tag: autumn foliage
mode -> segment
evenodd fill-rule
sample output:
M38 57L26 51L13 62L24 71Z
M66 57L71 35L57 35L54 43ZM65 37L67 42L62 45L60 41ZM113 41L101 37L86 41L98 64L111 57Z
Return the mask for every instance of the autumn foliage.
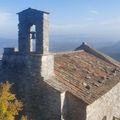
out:
M4 82L6 83L1 83L0 86L0 120L15 120L15 116L17 116L22 109L22 102L21 102L18 100L17 99L14 93L13 95L10 90L10 89L12 85L13 84L8 83L10 82Z

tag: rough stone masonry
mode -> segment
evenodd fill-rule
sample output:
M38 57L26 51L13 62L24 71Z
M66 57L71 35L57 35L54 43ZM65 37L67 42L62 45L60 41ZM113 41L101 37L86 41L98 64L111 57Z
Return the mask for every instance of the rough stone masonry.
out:
M14 83L14 90L19 98L23 101L24 105L24 109L23 114L27 115L28 119L29 120L45 120L49 119L54 120L59 120L60 116L60 110L59 106L60 102L60 93L56 90L45 83L44 80L54 76L54 56L48 53L48 44L49 46L48 39L48 15L49 13L29 8L19 13L18 12L19 18L19 22L18 26L19 30L19 46L18 51L15 51L14 48L5 48L2 60L2 63L0 67L1 71L0 72L0 80L3 81L8 80L12 83ZM34 47L35 47L35 51L31 51L31 48L33 44L31 42L31 33L33 36L33 32L34 34L36 43ZM35 31L31 31L31 27L35 24Z

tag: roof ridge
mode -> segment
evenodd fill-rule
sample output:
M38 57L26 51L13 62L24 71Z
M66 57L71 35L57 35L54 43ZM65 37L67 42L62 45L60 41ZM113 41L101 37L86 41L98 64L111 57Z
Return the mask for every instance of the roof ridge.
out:
M20 14L29 10L31 10L44 13L49 14L49 12L43 11L29 7L29 8L26 9L22 11L17 13L18 14Z
M80 50L78 51L68 51L58 52L52 53L50 54L56 55L65 54L69 54L74 53L83 52L85 50Z
M116 60L109 56L103 53L102 53L91 47L86 43L83 42L81 46L75 49L75 51L79 50L83 50L101 59L105 61L118 67L120 67L120 63Z

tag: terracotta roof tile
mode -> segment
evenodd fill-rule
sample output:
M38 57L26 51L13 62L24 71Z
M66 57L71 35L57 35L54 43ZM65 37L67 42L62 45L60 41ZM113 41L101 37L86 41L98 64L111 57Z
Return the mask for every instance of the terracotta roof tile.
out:
M56 80L61 83L64 84L65 88L72 93L89 104L96 100L97 99L108 91L120 81L120 68L115 65L105 61L92 54L89 53L83 50L82 51L76 52L67 53L60 54L56 54L55 57L55 72Z

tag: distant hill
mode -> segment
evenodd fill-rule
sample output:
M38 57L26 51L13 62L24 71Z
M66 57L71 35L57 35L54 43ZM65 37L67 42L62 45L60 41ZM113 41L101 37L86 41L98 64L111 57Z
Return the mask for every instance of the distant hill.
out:
M3 48L10 47L17 47L17 40L13 39L1 38L0 39L0 54L4 53L3 52Z
M111 40L112 41L108 41L108 40L104 38L90 37L80 37L76 36L76 37L71 35L67 36L64 36L60 35L58 36L50 36L50 51L55 52L66 51L70 51L75 49L81 45L83 43L81 42L86 42L92 47L98 49L105 47L106 45L110 46L116 43Z
M96 38L89 38L75 37L77 38L70 36L72 37L68 36L67 37L63 36L53 36L51 37L50 38L50 52L56 52L67 51L71 51L80 46L82 42L86 42L91 46L94 48L95 48L104 53L114 58L115 59L120 61L120 42L117 43L108 41L106 40ZM0 38L0 56L3 52L3 48L10 47L16 47L16 49L18 45L17 44L18 41L14 39L12 39ZM95 40L97 39L97 41ZM90 41L87 41L88 40Z
M104 53L110 56L119 61L120 61L120 42L118 42L114 44L113 45L104 47L100 49L99 50Z
M73 50L78 47L83 43L81 42L86 42L90 45L95 48L100 48L105 46L106 44L109 45L113 44L112 42L104 41L105 42L101 41L103 39L101 38L84 37L77 37L77 36L75 37L71 35L67 36L58 35L58 36L56 35L54 36L50 36L50 51L53 52L69 51ZM3 48L8 47L15 47L19 46L17 44L18 41L14 39L12 39L0 38L0 54L3 50Z

